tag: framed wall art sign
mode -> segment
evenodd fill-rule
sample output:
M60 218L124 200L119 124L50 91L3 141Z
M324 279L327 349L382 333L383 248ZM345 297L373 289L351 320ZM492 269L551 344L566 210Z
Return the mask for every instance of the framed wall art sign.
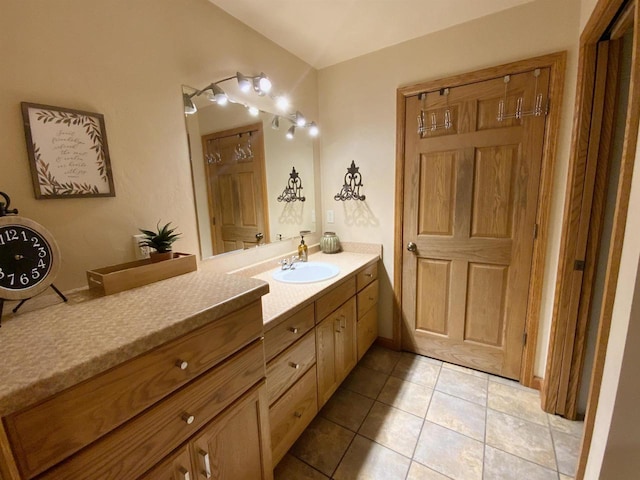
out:
M115 196L114 186L107 142L104 118L102 114L44 105L21 102L28 154L30 163L35 196L39 199Z

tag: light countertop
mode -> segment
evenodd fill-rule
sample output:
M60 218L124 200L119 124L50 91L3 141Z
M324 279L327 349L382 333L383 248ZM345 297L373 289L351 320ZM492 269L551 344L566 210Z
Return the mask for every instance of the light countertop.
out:
M3 316L0 331L0 417L37 402L139 355L240 308L262 297L263 319L266 331L274 327L288 316L318 298L330 288L380 257L380 245L343 244L346 251L337 254L311 253L308 261L329 262L341 268L338 275L325 281L306 284L285 284L272 279L272 274L278 267L275 259L227 274L211 271L205 263L200 263L197 271L112 295L97 298L85 289L68 295L69 301L39 309ZM5 314L10 308L5 304Z
M317 262L325 262L333 264L340 268L340 273L336 276L324 281L304 284L292 284L280 282L273 279L272 273L280 268L274 260L266 266L267 270L256 274L256 269L242 271L238 272L269 283L269 293L262 298L264 324L266 332L274 327L291 314L318 298L328 289L372 262L380 259L380 246L374 246L370 248L358 248L358 244L353 244L349 251L345 251L335 254L327 254L319 252L310 254L307 260ZM348 248L350 244L345 244Z
M211 272L204 269L112 295L94 298L85 290L69 295L69 301L41 309L3 317L0 332L0 417L41 400L238 309L258 299L268 291L268 285L261 280Z

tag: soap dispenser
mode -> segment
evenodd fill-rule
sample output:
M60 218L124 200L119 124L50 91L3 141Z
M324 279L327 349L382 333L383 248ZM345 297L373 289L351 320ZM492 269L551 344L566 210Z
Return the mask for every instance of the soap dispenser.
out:
M308 248L306 244L305 245L304 236L306 234L310 232L308 231L300 231L301 241L298 247L298 257L300 261L307 262L308 258Z

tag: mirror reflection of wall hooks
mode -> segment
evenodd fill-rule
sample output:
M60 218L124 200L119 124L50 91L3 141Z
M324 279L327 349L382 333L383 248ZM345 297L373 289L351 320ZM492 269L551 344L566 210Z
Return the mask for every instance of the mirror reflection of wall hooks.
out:
M235 160L238 161L249 160L253 159L254 155L252 150L252 146L251 141L252 132L249 132L248 139L244 147L242 145L242 134L238 134L239 142L234 150Z
M222 158L221 154L219 150L219 139L216 139L214 145L214 151L205 153L205 159L209 165L216 164L222 164ZM210 140L207 143L209 147L212 142Z
M349 168L348 168L344 178L344 183L340 191L334 196L334 200L338 201L355 200L359 200L364 201L366 197L365 195L360 195L360 187L363 186L362 181L362 177L359 171L359 167L356 167L355 162L353 159Z
M440 129L449 130L453 125L451 117L451 113L448 104L449 88L442 88L439 93L442 95L446 96L447 109L444 112L444 123L438 124L436 112L431 112L431 123L429 127L427 127L425 118L426 114L426 108L425 103L427 92L419 94L419 98L421 101L421 111L417 118L418 128L418 135L423 136L428 132L434 132Z
M298 201L305 202L306 199L307 198L301 195L301 190L303 189L301 179L298 173L295 169L295 167L293 167L288 180L287 184L282 193L282 194L277 197L277 202L283 202L283 201L288 203Z
M529 111L524 111L524 100L522 96L518 97L516 101L516 109L514 113L510 114L505 113L505 107L507 100L507 96L508 86L511 79L511 75L506 75L504 78L504 94L498 105L498 111L497 120L501 122L511 118L520 119L527 116L546 116L548 113L548 98L545 108L543 109L544 98L542 93L538 93L538 79L541 73L540 69L535 69L533 73L535 78L534 101L534 108Z

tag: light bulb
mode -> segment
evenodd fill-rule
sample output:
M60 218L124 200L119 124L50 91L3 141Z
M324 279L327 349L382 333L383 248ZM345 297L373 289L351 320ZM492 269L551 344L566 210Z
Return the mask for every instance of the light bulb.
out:
M317 126L315 122L311 122L311 123L309 127L309 135L313 137L314 137L318 136L319 132L318 126Z
M272 87L272 84L268 77L263 73L261 73L259 77L258 84L258 88L261 92L265 93L269 93Z
M294 138L295 134L295 127L293 124L288 130L286 134L286 138L290 140Z
M302 114L298 111L297 111L295 115L295 122L298 127L304 127L306 124L306 120Z
M260 112L258 108L251 106L252 107L248 107L248 112L249 110L250 115L254 116L258 116Z
M236 75L238 81L238 85L241 91L246 92L247 92L251 89L252 85L251 81L245 76L239 72L237 72Z
M287 98L283 96L278 96L276 100L276 104L278 109L282 111L286 111L289 107L289 102Z
M228 98L225 93L221 95L217 95L215 96L216 100L215 100L217 104L223 106L227 104L228 102Z

